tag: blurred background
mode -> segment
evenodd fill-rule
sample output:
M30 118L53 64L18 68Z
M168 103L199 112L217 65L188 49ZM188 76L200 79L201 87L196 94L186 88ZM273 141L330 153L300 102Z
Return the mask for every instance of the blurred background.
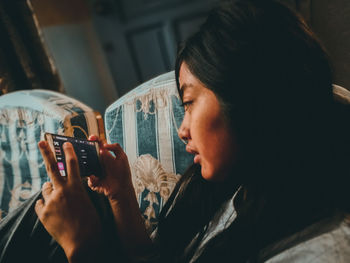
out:
M60 91L85 103L103 114L107 106L139 84L160 74L174 69L177 44L197 29L210 9L218 0L10 0L0 1L0 95L11 91L37 88ZM350 0L281 0L300 13L322 41L329 53L334 70L334 82L350 90Z

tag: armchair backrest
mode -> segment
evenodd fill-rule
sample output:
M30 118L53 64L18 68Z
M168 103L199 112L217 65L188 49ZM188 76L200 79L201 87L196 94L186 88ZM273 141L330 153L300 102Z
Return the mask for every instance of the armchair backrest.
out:
M184 112L177 91L174 72L172 71L150 80L131 91L107 108L104 119L105 119L106 138L109 143L119 143L128 156L129 162L131 167L133 183L140 207L141 211L145 217L147 226L150 230L156 225L158 216L161 208L168 198L179 178L193 161L193 156L186 152L184 142L180 140L177 134L178 129L182 121Z
M0 219L4 217L7 213L17 208L20 204L38 191L43 183L48 179L42 158L37 146L37 142L44 139L44 133L47 132L76 137L86 138L89 134L99 134L99 125L103 125L102 117L89 107L74 99L56 92L44 90L30 90L26 91L19 91L0 96Z

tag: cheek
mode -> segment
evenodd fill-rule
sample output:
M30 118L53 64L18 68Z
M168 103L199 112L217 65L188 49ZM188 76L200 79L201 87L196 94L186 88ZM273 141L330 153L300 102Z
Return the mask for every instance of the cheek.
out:
M230 143L229 141L225 140L221 140L219 143L208 147L208 151L206 153L203 157L202 168L202 174L205 179L210 180L216 180L220 181L225 179L234 165L236 160L235 146Z
M202 168L202 175L204 179L211 180L223 180L229 172L231 168L235 163L236 157L237 147L234 141L234 134L227 129L224 123L213 123L206 126L204 130L201 138L202 160L201 164Z

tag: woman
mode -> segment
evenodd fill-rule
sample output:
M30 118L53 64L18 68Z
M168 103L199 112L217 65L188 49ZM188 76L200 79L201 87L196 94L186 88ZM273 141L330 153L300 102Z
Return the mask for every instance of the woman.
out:
M181 179L161 213L158 227L151 238L147 235L134 193L126 155L118 144L101 144L101 154L107 175L101 179L91 176L89 182L90 189L104 194L109 200L122 249L129 260L150 262L154 261L165 262L235 262L264 261L275 252L268 247L318 222L341 215L347 211L344 182L345 175L335 153L333 140L334 130L331 70L324 50L306 24L289 9L273 1L234 0L224 2L210 13L206 21L199 30L180 46L176 64L176 79L185 110L184 120L179 130L179 136L187 142L186 150L194 155L194 164ZM102 228L97 212L80 183L77 159L70 144L65 144L68 172L67 179L60 177L53 156L45 142L40 142L39 146L52 182L44 184L42 190L43 198L37 201L35 211L46 229L61 246L70 262L99 261L111 251L103 245ZM95 135L90 140L99 140ZM115 158L108 152L114 152Z

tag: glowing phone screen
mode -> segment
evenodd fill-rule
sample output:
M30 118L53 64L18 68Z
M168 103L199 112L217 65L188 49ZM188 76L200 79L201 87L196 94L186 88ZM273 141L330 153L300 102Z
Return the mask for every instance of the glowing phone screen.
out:
M65 142L70 142L73 146L78 159L79 166L80 170L80 176L88 176L92 175L99 176L101 175L101 166L98 155L97 150L98 150L97 143L81 139L51 134L54 153L56 157L58 168L62 176L66 176L67 172L66 161L63 149L62 147Z

